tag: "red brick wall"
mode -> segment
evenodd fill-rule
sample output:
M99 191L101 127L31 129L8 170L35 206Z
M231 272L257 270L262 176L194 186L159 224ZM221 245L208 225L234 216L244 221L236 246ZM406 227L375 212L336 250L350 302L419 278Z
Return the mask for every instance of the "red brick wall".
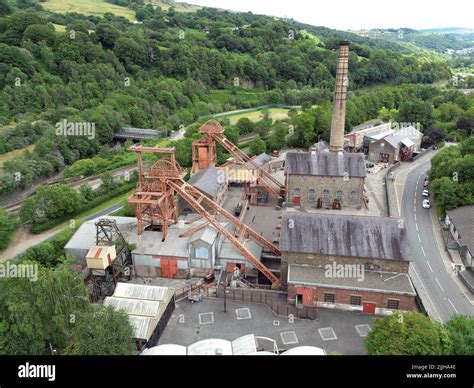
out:
M335 298L334 302L337 304L345 304L350 305L350 299L351 295L357 296L361 296L362 302L371 302L376 304L376 307L383 308L388 308L388 299L392 299L399 300L399 310L413 310L414 306L414 296L401 295L397 294L390 294L353 290L340 289L320 287L315 287L314 296L314 302L324 302L324 293L335 293ZM297 293L296 288L305 286L292 285L288 285L288 303L294 305Z

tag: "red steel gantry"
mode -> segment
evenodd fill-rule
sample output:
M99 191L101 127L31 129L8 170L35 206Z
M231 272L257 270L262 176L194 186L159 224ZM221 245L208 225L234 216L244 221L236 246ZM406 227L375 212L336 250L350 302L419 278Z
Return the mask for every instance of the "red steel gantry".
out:
M241 254L271 282L274 289L279 288L279 279L248 250L242 242L242 236L247 236L261 246L277 255L281 255L279 249L255 231L246 225L209 198L183 180L184 172L174 158L174 148L132 146L128 149L138 153L138 166L139 174L136 192L128 199L129 203L135 204L135 210L138 228L138 235L142 234L144 224L160 225L164 240L166 238L168 225L177 222L178 214L175 198L175 193L180 196L202 217L206 220L206 225L210 224L232 243ZM166 155L160 159L146 172L143 169L142 152L150 152ZM216 215L229 222L237 228L233 234L216 219ZM204 204L209 208L212 214L202 205Z
M216 152L215 143L216 141L233 156L235 160L243 165L250 171L257 171L256 175L257 183L262 185L270 193L276 197L284 197L285 187L268 172L263 169L243 151L236 146L223 135L224 130L220 123L216 120L209 120L200 127L199 132L204 134L203 138L194 142L192 146L193 161L192 174L202 169L216 165Z

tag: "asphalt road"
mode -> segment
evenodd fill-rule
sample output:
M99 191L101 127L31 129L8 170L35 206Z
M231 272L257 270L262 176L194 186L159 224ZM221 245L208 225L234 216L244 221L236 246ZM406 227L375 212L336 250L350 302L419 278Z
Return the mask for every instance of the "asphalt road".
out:
M426 209L422 208L422 200L426 197L422 197L424 179L430 167L430 161L428 160L416 167L408 173L402 199L401 212L405 222L413 257L412 265L425 288L434 307L440 321L445 322L454 314L458 313L474 316L474 307L456 284L448 272L451 268L447 269L439 250L444 250L444 242L437 240L433 224L437 219L434 208Z

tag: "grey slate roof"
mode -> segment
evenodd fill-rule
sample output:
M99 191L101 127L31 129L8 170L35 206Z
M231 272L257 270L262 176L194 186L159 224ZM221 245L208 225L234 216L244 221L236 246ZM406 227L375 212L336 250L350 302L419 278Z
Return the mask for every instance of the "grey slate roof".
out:
M326 176L342 177L347 175L350 177L365 177L366 173L364 155L359 153L350 153L342 152L338 153L332 152L318 152L313 154L305 152L289 152L286 156L286 175L303 175Z
M317 254L351 257L406 261L411 259L411 255L406 230L403 226L402 220L395 218L364 216L335 215L312 213L305 213L294 211L283 213L280 247L281 252Z
M189 179L188 184L189 184L212 197L214 197L218 193L220 188L223 183L224 185L224 178L220 183L219 174L219 170L213 167L209 167L200 171L195 174Z
M218 235L218 231L213 227L209 226L194 233L193 233L189 239L189 243L199 240L201 240L205 242L210 245L212 245L216 239Z
M253 158L253 161L260 166L262 166L272 160L272 157L266 154L267 153L263 153Z
M311 149L314 149L319 152L326 151L328 151L328 145L322 140L315 143L311 146Z
M356 277L330 277L326 276L326 270L324 266L320 267L308 265L290 264L288 271L288 283L292 284L307 285L319 287L325 287L363 291L367 291L398 294L415 296L416 294L408 274L404 273L398 273L400 274L385 272L365 271L363 280L361 281Z
M449 218L454 225L459 234L458 240L461 247L465 246L469 249L470 253L474 255L474 205L472 206L465 206L452 210L446 212Z

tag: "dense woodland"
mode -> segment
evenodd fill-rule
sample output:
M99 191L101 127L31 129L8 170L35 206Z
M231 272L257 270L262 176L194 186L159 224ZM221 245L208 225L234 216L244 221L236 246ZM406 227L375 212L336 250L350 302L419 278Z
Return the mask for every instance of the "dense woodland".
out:
M110 157L110 145L113 134L125 125L140 127L177 129L211 113L255 105L255 99L249 104L239 91L252 86L258 103L283 103L308 107L331 99L333 88L337 53L334 44L341 37L336 33L318 38L318 42L298 30L294 23L248 13L240 14L204 9L194 13L177 13L171 7L166 13L149 5L137 7L137 14L144 24L133 24L122 17L106 14L103 18L76 14L55 14L43 10L39 3L20 1L21 7L35 6L24 9L6 7L4 0L0 22L0 123L5 126L0 144L0 153L35 143L35 150L4 164L0 180L0 194L18 187L27 187L36 177L51 176L77 160L95 156ZM425 60L386 49L374 48L354 43L350 58L352 90L379 84L428 83L449 77L447 65L441 62ZM82 137L58 137L54 131L54 124L62 120L95 123L97 133L93 140ZM57 32L52 23L66 26L66 32ZM218 89L228 91L224 96L211 92Z
M134 156L112 142L113 135L124 126L165 129L169 132L186 127L186 138L175 142L177 159L183 167L191 166L190 148L200 123L214 113L264 104L282 104L301 107L302 113L292 109L287 120L274 122L267 115L257 124L243 118L234 126L224 118L225 134L236 144L240 136L253 133L259 136L244 148L253 155L287 146L306 147L319 139L328 140L331 115L338 42L342 39L351 39L350 66L350 92L347 107L346 130L372 118L420 124L426 136L426 146L443 140L460 141L471 134L474 120L473 99L456 92L433 87L431 83L449 78L451 74L447 63L434 57L419 56L398 42L364 37L355 34L247 13L235 13L207 8L191 13L179 13L172 7L166 11L140 1L110 1L134 9L139 25L109 13L99 17L72 13L60 14L47 11L35 0L0 1L0 125L0 154L34 145L31 149L5 162L0 170L0 195L31 186L35 181L64 172L64 177L72 179L95 174L134 163ZM46 227L40 218L60 220L95 202L88 192L74 209L45 216L40 194L25 203L21 221L37 223L37 232ZM95 123L96 136L57 136L55 124L63 121ZM219 147L219 162L225 161L226 153ZM65 26L65 31L58 31L57 25Z

